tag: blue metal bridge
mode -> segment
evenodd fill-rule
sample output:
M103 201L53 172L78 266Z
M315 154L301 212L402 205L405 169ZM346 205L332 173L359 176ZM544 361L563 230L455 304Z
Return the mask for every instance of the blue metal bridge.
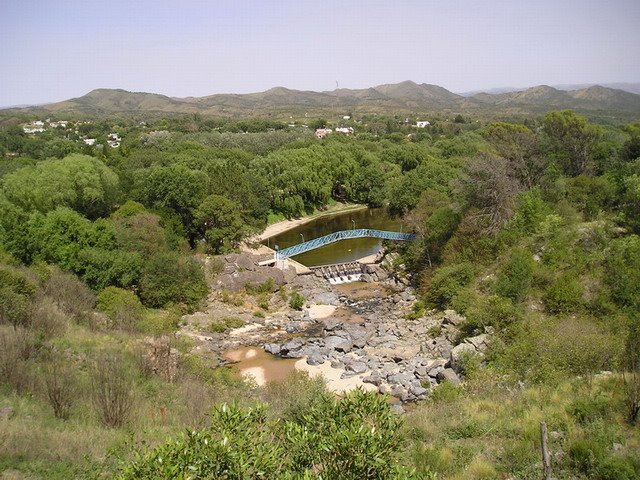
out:
M368 229L353 229L340 231L286 248L279 251L277 256L280 259L288 258L344 239L359 238L367 237L398 241L410 241L415 239L415 234Z

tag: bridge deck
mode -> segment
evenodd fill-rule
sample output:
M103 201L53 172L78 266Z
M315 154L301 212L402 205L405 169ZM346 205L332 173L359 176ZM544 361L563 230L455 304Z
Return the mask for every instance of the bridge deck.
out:
M410 241L415 239L415 234L369 229L355 229L340 231L286 248L279 251L278 258L288 258L341 240L353 238L363 238L365 237L399 241Z

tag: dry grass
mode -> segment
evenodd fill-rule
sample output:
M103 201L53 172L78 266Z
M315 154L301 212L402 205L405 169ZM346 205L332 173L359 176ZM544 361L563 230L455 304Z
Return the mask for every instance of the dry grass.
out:
M593 426L581 425L570 412L570 406L578 399L590 399L602 394L606 399L611 416L608 423L609 434L628 438L626 448L640 456L637 445L640 440L640 431L630 433L624 423L619 377L594 381L591 386L586 380L565 381L553 386L531 386L523 388L505 382L488 371L480 371L457 396L455 390L439 399L424 402L407 416L408 432L413 441L409 454L419 471L436 471L441 479L473 479L498 478L539 479L542 475L540 456L539 426L542 421L547 423L550 433L550 448L554 458L554 473L558 479L576 473L568 467L566 452L572 441L589 435Z

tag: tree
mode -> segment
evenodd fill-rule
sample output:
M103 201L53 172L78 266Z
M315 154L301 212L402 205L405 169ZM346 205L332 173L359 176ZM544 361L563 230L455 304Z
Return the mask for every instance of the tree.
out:
M145 263L141 281L139 295L144 304L150 307L159 308L172 304L177 304L181 303L193 308L204 298L207 292L207 286L201 265L191 257L183 257L171 252L153 254Z
M522 187L510 168L508 162L502 158L488 155L484 155L475 158L469 163L467 176L462 177L458 185L458 194L465 199L467 205L478 210L474 215L478 217L479 224L483 225L484 233L494 235L512 218L514 212L515 198Z
M546 162L542 153L537 136L527 127L523 125L500 122L490 125L487 129L485 135L500 156L508 160L511 168L521 184L530 189L538 183L544 171Z
M51 160L38 163L34 166L28 166L4 176L3 193L9 201L28 212L36 211L46 213L58 207L68 207L90 218L95 218L109 214L119 196L119 183L117 175L99 160L85 155L73 154L61 160Z
M585 117L579 116L570 110L547 113L543 121L543 129L547 138L550 153L556 157L566 174L572 176L591 173L592 168L592 154L594 147L600 136L600 131L595 125L589 125Z
M194 220L200 233L203 234L206 241L210 248L217 254L227 252L236 247L238 244L247 233L238 204L220 195L210 195L204 199L194 212Z
M135 175L133 196L149 208L169 208L178 214L191 241L195 239L195 232L193 226L193 211L202 201L205 197L209 180L205 173L187 168L181 165L173 165L169 167L153 167L148 169L138 170Z

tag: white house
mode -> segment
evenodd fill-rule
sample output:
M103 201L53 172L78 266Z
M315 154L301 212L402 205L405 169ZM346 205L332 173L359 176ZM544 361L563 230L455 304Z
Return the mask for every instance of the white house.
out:
M95 144L96 140L97 139L89 138L88 138L83 140L86 145L93 146Z
M428 121L417 121L415 127L418 128L424 128L430 125L430 122Z

